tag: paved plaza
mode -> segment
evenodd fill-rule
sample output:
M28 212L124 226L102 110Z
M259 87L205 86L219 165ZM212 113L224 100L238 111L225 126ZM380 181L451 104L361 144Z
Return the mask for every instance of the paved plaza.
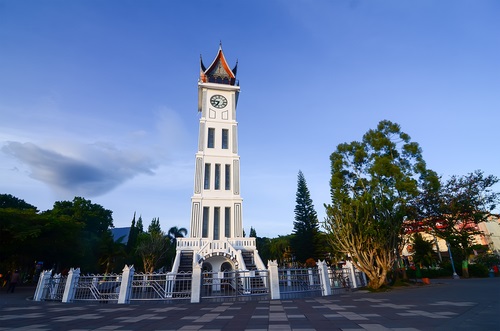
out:
M298 330L304 331L313 330L375 331L390 330L406 331L429 330L500 330L500 278L479 279L447 279L431 280L433 284L398 288L382 293L372 293L365 291L352 291L325 297L283 300L186 304L170 304L156 303L123 305L113 304L89 304L49 302L34 302L30 300L35 288L19 287L14 294L6 293L5 287L0 294L0 331L9 330L43 331L48 330L88 331L93 330L105 331L110 330L126 331L131 330L163 331L172 330Z

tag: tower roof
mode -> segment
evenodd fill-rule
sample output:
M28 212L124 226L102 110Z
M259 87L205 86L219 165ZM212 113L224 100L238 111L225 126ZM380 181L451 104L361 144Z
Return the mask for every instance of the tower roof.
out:
M209 67L207 69L204 65L202 59L200 55L200 81L205 82L224 84L231 85L236 85L236 80L237 62L232 71L230 68L225 58L224 54L222 50L222 46L220 43L218 52L215 58Z

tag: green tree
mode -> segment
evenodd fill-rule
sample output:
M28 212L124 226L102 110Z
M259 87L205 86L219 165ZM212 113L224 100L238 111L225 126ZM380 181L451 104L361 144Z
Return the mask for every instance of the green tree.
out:
M250 229L249 237L251 237L256 238L257 236L256 231L252 226Z
M413 234L412 239L412 244L414 252L412 256L414 263L419 265L421 267L430 267L434 261L433 252L433 243L423 238L422 234L417 232Z
M167 235L170 244L166 255L167 267L169 270L172 266L175 258L176 252L177 242L177 238L182 238L186 236L188 232L186 228L174 226L175 227L172 227L168 230Z
M140 233L144 232L144 228L142 218L142 216L139 216L139 217L136 224L136 228L138 229L139 233Z
M290 262L288 256L287 258L286 253L290 251L291 234L284 236L279 236L270 240L269 247L269 254L271 260L276 260L278 263L283 264L286 262Z
M305 263L308 258L318 259L319 255L318 241L319 239L319 224L317 214L315 210L305 178L302 172L299 171L298 176L296 198L295 215L293 236L291 240L291 247L297 262Z
M33 264L33 253L37 251L36 244L43 230L43 224L40 219L40 215L36 212L36 208L17 209L17 207L24 208L18 204L12 204L9 203L1 205L7 207L0 207L0 236L1 240L0 251L0 272L5 272L12 269L24 267L26 263Z
M500 180L493 175L485 176L482 171L478 170L463 176L453 176L443 184L434 185L421 194L420 205L420 219L424 221L433 234L445 240L451 247L453 253L459 253L458 257L454 254L455 259L462 259L462 276L468 277L468 258L474 243L474 236L482 234L478 227L479 223L487 221L498 204L500 196L498 192L493 192L492 187Z
M157 269L166 255L169 244L168 239L162 232L155 232L149 233L143 233L139 235L137 248L136 249L138 253L142 258L143 266L145 272L150 273Z
M144 272L151 273L159 267L165 260L169 246L169 241L168 237L161 229L159 222L159 218L154 218L148 228L148 232L139 234L136 251L142 258Z
M58 201L54 203L53 209L44 212L43 215L52 218L57 218L66 222L79 224L83 227L79 235L81 239L75 245L80 244L80 256L76 257L74 263L79 265L81 269L90 272L98 272L100 269L99 263L101 242L109 229L113 227L112 211L106 209L100 205L94 203L81 197L76 197L71 201Z
M271 239L267 237L258 237L257 235L256 240L256 247L261 258L265 266L266 265L267 265L269 260L271 259L270 248L271 243Z
M100 254L99 263L102 271L106 274L113 272L119 272L123 265L118 265L118 262L122 262L122 260L126 255L126 246L123 242L124 236L120 237L117 241L115 241L112 234L109 229L102 237L100 245Z
M129 254L135 249L137 238L140 232L138 227L136 225L136 214L134 211L134 215L131 224L130 228L127 242L126 247L126 252Z
M0 272L7 269L18 268L30 273L34 261L43 261L46 268L54 267L59 270L69 267L73 262L78 261L81 256L81 232L83 228L83 224L74 221L68 216L64 215L58 216L45 213L41 214L37 213L37 208L11 195L1 195L0 220L0 237L2 241L0 248Z
M385 119L379 123L376 129L369 130L363 137L361 142L355 141L338 145L336 151L331 154L331 205L325 205L327 216L324 224L328 234L327 238L335 251L351 257L358 268L368 276L370 288L377 289L385 283L387 274L393 266L400 248L400 236L404 219L414 215L413 202L419 194L419 188L427 177L431 177L433 173L427 170L419 145L411 140L409 135L401 131L400 126Z
M0 194L0 208L4 209L9 208L19 210L33 210L38 211L36 207L28 203L27 203L23 200L13 196L10 194Z
M151 233L157 232L158 233L162 232L160 223L159 222L159 218L153 218L148 228L148 232Z
M175 227L172 227L168 230L167 235L169 238L171 243L174 248L176 247L176 244L177 238L183 238L187 235L187 231L188 232L186 228L174 226Z

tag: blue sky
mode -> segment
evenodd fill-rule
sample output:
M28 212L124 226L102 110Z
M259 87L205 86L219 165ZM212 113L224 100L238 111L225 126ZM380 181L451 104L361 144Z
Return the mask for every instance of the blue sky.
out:
M175 225L189 228L190 200L193 192L194 162L198 136L197 87L200 54L208 66L221 44L230 66L238 62L238 75L241 87L238 111L244 226L247 233L252 225L260 236L272 237L292 233L298 170L303 172L320 220L325 216L323 204L329 202L330 155L340 143L360 140L363 134L385 118L397 123L422 147L427 166L446 178L479 170L499 176L498 126L500 122L500 1L309 0L225 1L96 1L0 0L0 192L14 195L46 211L57 201L82 196L113 211L115 227L129 226L134 213L141 215L146 226L157 216L164 231Z

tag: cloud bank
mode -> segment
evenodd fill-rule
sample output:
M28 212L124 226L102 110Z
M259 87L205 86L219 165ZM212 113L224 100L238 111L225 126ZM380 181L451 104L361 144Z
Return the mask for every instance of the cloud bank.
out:
M72 196L78 196L93 197L105 194L126 181L140 174L152 174L156 166L150 158L139 152L128 150L120 150L108 144L98 143L85 145L77 144L64 144L63 148L59 147L41 146L31 143L24 143L9 141L2 147L2 151L20 161L29 168L31 177L48 185L57 193Z

